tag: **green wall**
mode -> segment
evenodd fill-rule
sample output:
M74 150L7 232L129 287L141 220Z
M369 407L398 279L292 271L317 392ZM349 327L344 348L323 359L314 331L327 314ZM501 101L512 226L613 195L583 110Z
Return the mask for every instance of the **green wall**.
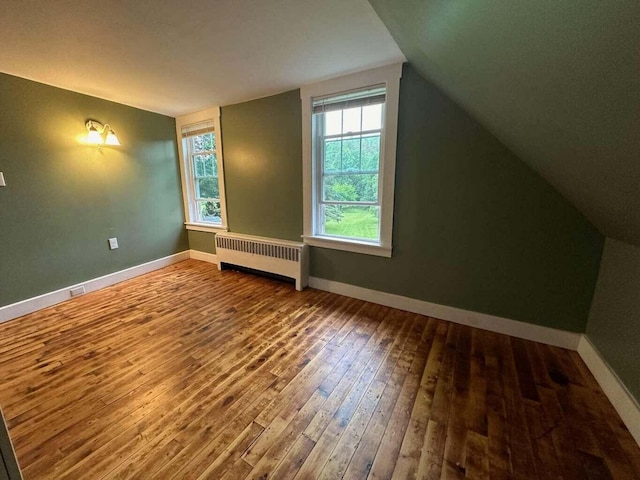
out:
M586 331L588 337L603 357L625 384L636 400L640 402L640 365L638 351L638 342L640 335L640 247L607 238L604 250L592 306Z
M302 233L302 161L301 106L299 90L221 108L221 119L228 219L228 227L235 232L299 241Z
M312 275L437 303L573 331L584 331L597 274L603 238L561 195L522 162L476 121L412 68L406 67L401 82L393 243L393 258L387 259L323 249L312 249Z
M188 236L189 248L191 249L208 253L215 253L215 235L211 233L192 230L188 230Z
M183 224L184 220L175 135L175 119L7 75L0 73L0 169L5 175L7 187L0 187L0 246L3 256L0 266L0 306L9 304L188 249L187 237ZM110 124L118 134L122 147L98 147L84 144L79 140L87 135L84 123L89 118ZM113 251L108 250L107 239L116 236L121 248Z
M302 185L301 106L299 89L281 94L221 108L221 123L228 225L233 232L297 241L301 241L302 229ZM189 244L191 249L215 254L214 234L197 231L189 231Z
M318 248L311 248L311 275L323 278L443 304L572 331L584 331L595 284L604 238L559 194L463 110L406 64L401 85L392 259ZM302 232L302 188L299 90L221 109L229 219L231 231L298 240Z

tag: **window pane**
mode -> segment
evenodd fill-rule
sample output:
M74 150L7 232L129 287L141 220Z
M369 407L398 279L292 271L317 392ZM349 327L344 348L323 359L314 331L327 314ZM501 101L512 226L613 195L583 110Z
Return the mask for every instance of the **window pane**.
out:
M342 133L357 132L361 132L361 117L362 107L352 108L343 110L343 120Z
M200 201L196 202L196 205L198 217L198 221L210 223L214 223L221 224L221 209L219 199L214 201Z
M362 163L362 171L379 171L380 145L380 134L374 135L366 136L362 137L361 153Z
M324 172L330 173L343 172L378 171L379 167L380 149L380 134L373 134L361 137L350 137L339 139L324 140Z
M216 156L214 155L209 155L205 156L205 175L210 176L216 176L218 175L217 171L217 167Z
M341 140L326 140L324 144L324 172L337 172L341 171Z
M324 177L323 196L325 201L371 202L378 202L378 174L350 174L348 175L330 175Z
M217 164L215 155L194 155L194 171L196 177L217 176Z
M342 160L341 171L357 171L361 170L360 155L360 137L350 137L342 140Z
M215 150L215 137L214 133L206 133L208 134L199 135L191 137L191 143L193 152L197 153L205 151L211 151Z
M200 155L193 156L194 173L196 177L199 177L204 176L204 163L203 159L201 155Z
M325 124L325 135L334 135L342 133L342 111L340 110L328 112L324 114Z
M379 207L375 206L330 205L324 205L322 211L322 230L324 234L329 235L350 238L368 240L379 240Z
M196 179L196 198L219 198L219 182L217 177L206 177L202 178Z
M362 118L362 130L365 131L369 130L382 129L382 103L377 105L372 105L363 107Z

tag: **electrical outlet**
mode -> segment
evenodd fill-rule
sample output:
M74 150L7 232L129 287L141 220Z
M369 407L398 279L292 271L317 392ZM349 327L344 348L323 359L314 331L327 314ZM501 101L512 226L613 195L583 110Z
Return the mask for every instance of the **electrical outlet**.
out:
M118 249L118 242L116 237L112 238L107 239L109 243L109 247L111 250Z
M0 187L5 187L6 185L6 183L4 177L3 172L0 172Z

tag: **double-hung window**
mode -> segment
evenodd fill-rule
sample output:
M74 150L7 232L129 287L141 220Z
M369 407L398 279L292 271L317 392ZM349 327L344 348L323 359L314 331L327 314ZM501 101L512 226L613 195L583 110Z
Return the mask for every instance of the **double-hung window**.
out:
M176 122L181 160L181 167L185 205L185 212L187 219L186 225L188 229L208 231L226 230L226 213L224 193L224 181L220 132L219 123L219 109L215 108L189 115L178 117Z
M303 106L303 142L305 209L305 241L311 245L391 257L391 240L393 216L393 192L395 172L395 152L397 129L397 113L399 82L402 65L394 65L304 87L301 91Z

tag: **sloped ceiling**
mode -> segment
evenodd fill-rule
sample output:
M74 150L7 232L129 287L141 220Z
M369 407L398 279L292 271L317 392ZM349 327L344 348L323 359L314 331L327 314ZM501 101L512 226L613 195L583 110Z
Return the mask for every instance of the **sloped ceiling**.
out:
M410 62L477 118L510 148L565 196L605 235L640 246L640 3L636 0L595 0L573 1L543 0L493 0L471 1L431 0L369 0Z
M323 79L404 60L401 51L367 0L265 0L116 0L101 2L66 0L47 1L4 0L0 5L0 71L66 89L173 116L197 111L215 105L225 105L283 92Z

